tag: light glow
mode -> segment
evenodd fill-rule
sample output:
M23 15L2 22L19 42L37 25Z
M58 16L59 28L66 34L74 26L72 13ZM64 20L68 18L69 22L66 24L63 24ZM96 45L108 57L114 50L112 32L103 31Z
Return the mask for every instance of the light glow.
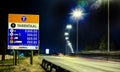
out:
M65 37L66 40L70 39L68 38L70 37Z
M48 54L49 54L49 49L46 49L45 53Z
M81 18L82 18L83 14L84 16L82 9L78 8L75 8L74 11L73 9L71 14L73 19L78 20Z
M68 29L72 29L72 25L69 24L65 27Z
M75 53L74 52L72 45L70 41L67 41L68 43L69 48L71 49L71 53Z
M67 32L65 32L64 35L67 36L70 34Z

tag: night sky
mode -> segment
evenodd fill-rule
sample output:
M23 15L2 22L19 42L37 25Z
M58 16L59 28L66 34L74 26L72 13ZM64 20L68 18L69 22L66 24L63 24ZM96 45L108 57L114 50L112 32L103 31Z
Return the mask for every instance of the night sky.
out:
M0 1L0 25L1 23L0 29L1 35L0 37L1 45L4 46L7 40L7 28L8 20L7 16L9 13L24 14L39 14L40 16L40 47L41 53L44 53L45 49L48 48L49 48L51 53L61 52L65 52L65 48L66 44L64 33L66 31L65 28L67 24L72 24L73 27L71 31L70 32L70 40L73 46L73 47L75 51L76 45L76 22L70 19L70 11L78 5L78 0L8 0L10 1L3 0L5 1ZM85 17L81 20L79 22L79 51L80 51L85 47L88 45L93 44L94 44L102 38L104 38L106 43L107 41L107 4L103 3L105 4L100 5L100 7L96 8L91 8L91 6L94 2L96 0L85 0L90 3L87 3L84 7ZM110 4L110 38L111 42L114 46L114 50L120 50L120 9L120 4L119 6L120 1L116 0L117 1L112 1Z

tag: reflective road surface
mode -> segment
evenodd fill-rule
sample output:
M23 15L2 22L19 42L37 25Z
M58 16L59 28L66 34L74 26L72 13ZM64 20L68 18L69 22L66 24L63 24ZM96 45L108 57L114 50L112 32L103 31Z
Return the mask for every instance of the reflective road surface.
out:
M91 59L87 58L73 57L59 56L41 56L42 59L46 59L46 60L55 64L72 72L120 72L120 62L105 61L101 60Z

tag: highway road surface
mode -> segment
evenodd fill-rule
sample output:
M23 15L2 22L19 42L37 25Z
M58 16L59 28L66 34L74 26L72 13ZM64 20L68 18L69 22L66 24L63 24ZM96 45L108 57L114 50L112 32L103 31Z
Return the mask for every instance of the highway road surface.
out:
M87 58L73 57L59 56L41 56L42 59L45 59L50 62L59 66L68 70L72 72L120 72L120 62L105 61L101 60L91 59Z

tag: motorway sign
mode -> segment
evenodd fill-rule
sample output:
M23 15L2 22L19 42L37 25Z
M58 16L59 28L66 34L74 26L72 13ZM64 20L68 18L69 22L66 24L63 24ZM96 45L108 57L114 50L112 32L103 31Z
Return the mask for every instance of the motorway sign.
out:
M8 49L24 50L38 50L39 48L39 15L25 14L8 14Z

